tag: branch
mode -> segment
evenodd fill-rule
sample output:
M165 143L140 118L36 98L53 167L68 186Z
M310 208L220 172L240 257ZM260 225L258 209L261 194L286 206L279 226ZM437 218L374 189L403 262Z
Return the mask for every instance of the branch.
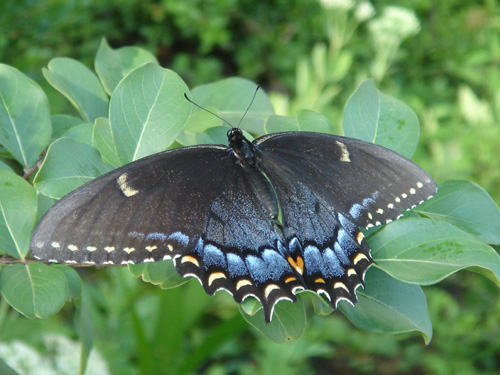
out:
M1 256L0 257L0 264L6 264L4 265L13 264L22 264L27 265L25 264L36 262L34 263L55 264L63 264L72 267L76 268L77 267L93 267L100 268L104 266L100 265L93 265L89 264L71 263L72 264L64 263L58 263L45 261L37 260L33 258L23 259L25 260L15 258L8 255L3 255ZM110 264L108 265L105 266L119 266L121 265Z

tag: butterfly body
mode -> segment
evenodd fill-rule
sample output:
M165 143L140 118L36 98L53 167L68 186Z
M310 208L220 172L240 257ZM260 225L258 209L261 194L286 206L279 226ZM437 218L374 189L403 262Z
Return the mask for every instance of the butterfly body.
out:
M399 217L403 211L427 199L435 193L436 185L424 171L404 157L380 146L349 138L317 133L297 132L270 134L249 142L240 130L234 128L228 131L228 145L202 145L170 150L135 161L95 179L64 197L42 218L32 237L31 250L36 258L49 261L82 264L125 264L172 259L180 275L197 277L209 295L220 289L228 290L239 303L250 295L261 301L267 321L271 319L274 306L281 299L296 300L296 290L310 289L326 296L335 308L341 299L356 303L355 289L363 283L364 273L373 262L368 244L359 229L386 223Z

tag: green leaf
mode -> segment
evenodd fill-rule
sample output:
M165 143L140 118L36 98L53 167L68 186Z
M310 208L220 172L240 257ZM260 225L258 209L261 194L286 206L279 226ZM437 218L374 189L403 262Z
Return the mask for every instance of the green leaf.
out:
M328 119L324 116L316 112L308 110L302 110L294 117L289 117L274 115L268 117L265 124L265 129L266 133L272 133L290 131L307 131L327 133L331 133L333 129Z
M304 305L300 299L295 303L285 300L280 301L275 307L272 319L270 323L266 324L262 308L261 308L253 315L248 315L240 305L240 308L243 318L269 339L277 343L282 343L292 339L296 339L300 337L305 329L306 321L306 315Z
M479 241L467 233L446 222L417 218L409 218L391 223L369 237L369 241L373 257L377 263L377 266L397 279L405 282L426 285L433 284L462 269L469 267L480 267L500 287L500 256L489 246Z
M28 252L30 239L37 217L37 198L35 189L26 181L13 173L6 170L0 170L0 248L5 251L11 256L23 260Z
M52 138L54 139L61 138L63 134L73 127L82 124L83 122L81 118L76 117L68 115L54 115L51 117L52 123Z
M68 293L67 300L70 301L80 297L82 293L82 281L79 275L75 269L66 265L60 264L53 264L52 267L62 272L66 279L68 286Z
M278 115L272 115L267 118L264 126L266 135L267 134L281 132L298 131L299 126L296 117L290 117Z
M401 101L381 92L377 89L373 80L367 80L361 84L348 100L344 112L344 135L347 136L378 144L391 149L409 158L412 156L418 143L419 131L419 122L417 117L413 110Z
M9 171L13 173L14 173L14 170L8 165L1 160L0 161L0 169L3 170Z
M92 146L96 148L100 152L103 162L116 168L122 165L119 159L118 152L116 148L116 145L111 128L111 124L107 118L97 118L94 124L92 138Z
M48 65L48 69L43 68L43 73L48 82L56 89L64 95L79 112L85 122L93 123L96 118L101 117L107 117L108 113L108 97L97 77L91 70L81 63L73 59L67 58L55 58L50 61Z
M209 129L215 127L219 127L222 125L222 121L220 120L212 114L194 107L191 115L182 131L176 140L184 146L193 145L198 143L196 139L198 135L203 133ZM228 129L226 125L226 133ZM227 136L226 140L225 144L227 144ZM215 111L217 109L212 109Z
M50 145L43 163L40 169L34 179L34 185L38 191L47 196L53 198L58 199L85 183L109 171L109 166L103 164L98 153L95 149L88 145L80 143L68 138L61 138Z
M88 123L82 123L72 127L62 134L62 137L70 138L78 142L87 144L92 146L92 141L93 125Z
M199 105L205 108L215 108L217 114L234 126L238 125L250 103L257 85L251 81L236 77L233 77L209 84L199 86L192 90L192 99ZM274 110L269 99L263 90L259 90L249 110L241 124L241 128L253 134L264 134L264 125L265 121L270 115L274 114Z
M117 86L111 99L110 108L110 120L112 132L116 143L119 157L122 164L165 150L176 138L189 117L191 110L191 105L184 97L184 93L188 93L188 88L179 76L171 70L164 69L154 63L147 63L136 69L126 76Z
M9 265L0 271L0 290L7 302L15 309L24 315L29 318L46 318L58 312L62 307L66 300L68 286L64 274L59 270L40 263L33 262L25 265L19 264Z
M128 267L134 277L141 277L143 281L158 285L163 289L167 289L174 288L187 282L190 279L179 276L171 260L164 260L166 261L154 262L150 262L133 265L129 264Z
M41 153L48 143L51 135L51 126L48 100L42 89L32 80L16 69L0 63L0 144L22 165L26 168L33 166Z
M475 237L481 241L487 243L500 245L500 210L488 193L481 187L471 182L465 181L447 181L440 185L436 196L414 209L433 219L446 221L462 229Z
M307 131L327 133L331 133L333 130L332 126L328 119L323 115L317 112L309 110L302 110L297 114L298 130L301 131Z
M315 313L321 315L329 315L334 311L329 301L325 298L319 295L315 292L311 290L301 290L296 294L303 300L308 300L312 303Z
M158 64L158 62L155 56L146 50L136 47L124 47L116 49L112 49L105 38L103 38L95 59L95 69L105 89L110 96L118 84L127 74L144 63L151 62Z
M345 301L341 301L339 305L341 310L353 324L360 328L374 332L395 334L405 332L418 331L422 334L427 345L430 341L432 336L432 325L428 312L426 298L420 286L407 284L394 279L377 268L373 267L367 272L365 282L366 288L357 292L359 303L354 306Z

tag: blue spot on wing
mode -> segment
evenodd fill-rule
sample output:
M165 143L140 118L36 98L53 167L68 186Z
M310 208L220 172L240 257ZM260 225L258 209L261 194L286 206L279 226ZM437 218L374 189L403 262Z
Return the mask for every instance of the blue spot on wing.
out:
M243 260L239 255L231 253L228 253L227 256L228 271L231 278L235 278L240 276L247 275L248 271Z
M222 251L214 245L209 244L203 247L203 262L206 269L211 266L217 266L226 269L227 265L226 259Z
M335 243L334 248L335 253L337 257L343 265L349 265L350 263L350 261L346 253L338 243Z
M189 237L186 235L178 231L169 235L168 238L169 240L172 239L177 241L182 245L185 247L188 245L189 241Z
M291 268L287 261L278 253L273 250L266 249L262 253L262 258L252 255L248 255L246 258L246 264L252 278L254 280L258 283L264 283L270 281L278 281L285 272L291 272Z

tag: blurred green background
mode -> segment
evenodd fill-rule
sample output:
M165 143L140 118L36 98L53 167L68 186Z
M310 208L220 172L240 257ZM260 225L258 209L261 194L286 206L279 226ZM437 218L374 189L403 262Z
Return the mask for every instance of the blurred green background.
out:
M500 203L500 7L496 0L473 1L387 0L369 2L350 0L278 0L257 2L248 0L98 0L70 1L56 0L3 0L0 4L0 61L15 67L39 82L48 94L54 113L71 110L67 102L44 82L41 70L53 57L74 57L91 67L103 36L113 48L132 45L146 48L157 56L162 66L175 70L191 87L230 76L241 76L255 81L269 93L278 114L292 114L305 107L326 114L341 133L341 115L347 99L361 81L374 77L379 89L405 102L415 110L421 120L421 142L414 159L439 182L451 179L467 179L480 184ZM426 347L418 334L390 336L364 332L353 327L339 311L327 317L313 316L302 339L280 345L268 341L242 320L235 304L224 293L209 299L195 281L168 292L133 279L126 269L83 270L90 305L97 351L101 358L92 358L88 374L180 374L184 373L223 374L498 374L500 370L500 301L497 288L485 278L467 271L454 275L437 286L425 288L435 332L432 343ZM30 321L9 310L4 301L0 303L0 358L30 353L29 365L41 371L47 354L56 361L74 361L76 335L72 320L74 307L68 306L56 317L42 321ZM189 319L168 308L171 303L182 304ZM166 327L159 333L150 321L161 318ZM57 374L66 374L63 366ZM42 352L28 352L35 347Z

